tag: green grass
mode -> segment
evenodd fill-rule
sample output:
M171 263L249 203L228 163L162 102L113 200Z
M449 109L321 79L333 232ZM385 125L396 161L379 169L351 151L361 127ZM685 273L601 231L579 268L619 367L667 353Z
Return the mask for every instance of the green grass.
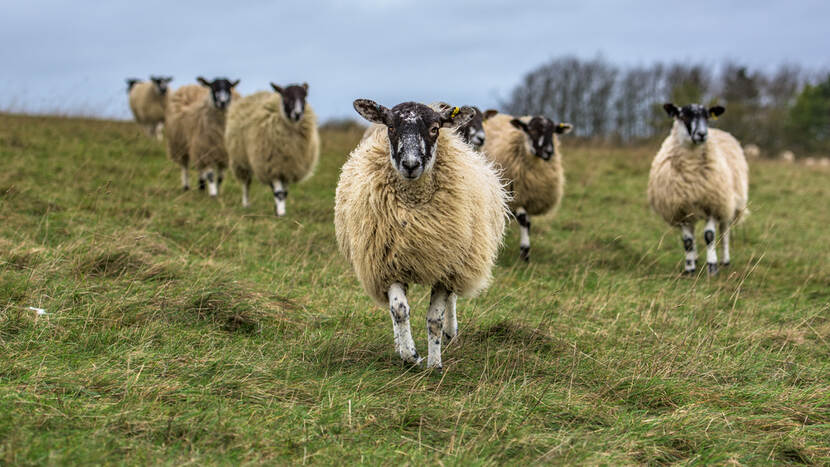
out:
M0 115L0 464L95 463L408 463L485 464L508 463L741 463L745 464L830 463L830 221L828 172L774 162L755 162L751 169L751 216L733 237L733 266L713 279L681 277L683 255L680 237L650 213L644 195L652 149L631 150L563 145L568 179L564 204L556 217L534 219L532 264L518 263L517 229L512 224L490 288L480 298L459 301L460 339L444 351L444 373L404 366L394 351L389 312L372 305L334 245L333 197L339 169L360 133L324 132L320 167L310 182L290 188L287 218L274 218L271 194L255 184L250 210L240 208L240 185L229 179L219 200L179 189L178 169L165 159L163 148L129 123ZM416 343L424 354L427 289L410 288ZM29 306L44 308L48 315L37 315Z

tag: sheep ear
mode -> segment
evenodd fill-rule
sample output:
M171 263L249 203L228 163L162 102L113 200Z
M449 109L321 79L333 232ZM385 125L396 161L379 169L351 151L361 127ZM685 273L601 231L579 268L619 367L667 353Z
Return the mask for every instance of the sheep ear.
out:
M231 88L233 88L237 86L240 82L240 80L238 79L230 83Z
M475 109L472 107L465 106L461 107L449 107L440 111L441 117L441 127L449 127L456 128L464 125L474 118L475 114Z
M308 92L309 86L307 82L303 82L301 86L304 90L307 94Z
M197 81L204 86L210 87L211 85L211 83L204 78L200 76L196 78Z
M571 132L573 128L572 124L566 123L559 123L556 127L555 132L558 134L566 134Z
M487 120L498 114L498 110L492 109L487 109L483 114L483 120Z
M273 90L278 93L282 95L284 90L283 89L283 88L276 84L272 82L270 84Z
M710 117L712 117L716 119L725 112L725 108L722 106L713 106L708 109L708 110Z
M522 131L526 132L528 131L528 127L526 123L521 120L517 118L513 118L510 122L514 127Z
M678 116L680 113L680 109L672 103L665 103L663 106L664 109L669 116L673 118Z
M357 113L367 120L373 123L383 124L390 127L392 123L392 118L391 111L387 108L369 99L357 99L353 102L353 106Z

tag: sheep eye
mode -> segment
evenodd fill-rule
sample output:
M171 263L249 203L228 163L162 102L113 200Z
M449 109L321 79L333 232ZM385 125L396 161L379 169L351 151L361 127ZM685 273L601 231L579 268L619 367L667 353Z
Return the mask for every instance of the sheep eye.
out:
M430 134L434 136L438 134L439 128L436 126L432 126L430 130Z

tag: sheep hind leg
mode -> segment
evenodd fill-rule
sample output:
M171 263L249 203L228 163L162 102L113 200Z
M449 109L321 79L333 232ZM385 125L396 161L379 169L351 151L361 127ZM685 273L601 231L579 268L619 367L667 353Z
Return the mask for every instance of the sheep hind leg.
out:
M406 286L399 283L393 283L388 290L388 297L393 324L393 328L396 350L404 361L414 364L418 364L421 360L417 353L411 333L410 319L410 308L406 296Z
M714 217L710 217L707 221L704 230L704 237L707 247L707 260L708 274L711 276L716 275L718 271L718 264L716 246L716 233L715 229L716 223Z
M457 295L454 293L450 293L447 302L445 317L443 324L443 344L449 344L457 336L458 328L456 309Z
M272 182L273 193L275 202L275 212L276 216L281 217L285 215L286 211L286 203L287 193L281 180L277 180Z
M441 353L442 335L444 327L444 322L449 296L448 290L443 285L436 285L432 287L431 298L427 316L428 351L427 364L427 368L442 369Z
M520 230L520 259L526 262L529 262L530 246L530 227L531 225L529 216L524 208L518 208L516 212L516 217Z
M725 222L721 221L719 227L721 232L722 238L723 257L721 262L722 266L727 267L730 265L730 248L731 226L729 222Z
M692 223L681 225L681 233L685 254L685 261L684 274L691 275L695 273L696 267L697 253L694 235L694 224Z
M251 181L250 179L246 179L242 181L242 204L243 208L248 208L250 203L249 202L249 192Z

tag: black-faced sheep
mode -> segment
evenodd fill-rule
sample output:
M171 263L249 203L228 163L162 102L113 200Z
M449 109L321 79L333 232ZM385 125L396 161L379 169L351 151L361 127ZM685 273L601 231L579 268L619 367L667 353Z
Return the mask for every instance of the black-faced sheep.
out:
M389 307L393 322L396 350L405 361L415 363L420 360L411 335L409 320L410 310L406 296L407 284L416 283L433 287L427 316L428 344L427 367L441 368L441 342L453 339L458 331L455 310L456 295L472 296L487 286L502 238L506 219L506 195L493 166L460 139L454 130L474 116L471 107L454 107L440 113L423 104L406 102L389 109L370 100L358 99L353 103L357 112L369 121L379 125L363 139L343 166L336 193L335 216L336 236L340 250L350 262L362 286L378 304Z
M228 164L228 157L224 144L225 116L232 99L239 98L233 89L239 81L232 82L224 78L218 78L210 82L201 77L197 78L201 85L184 85L171 95L166 115L167 133L167 146L169 158L181 166L183 190L189 189L188 169L191 165L199 172L200 190L207 183L210 196L217 196L223 177L223 172Z
M520 258L529 262L530 244L530 216L544 214L556 210L562 199L565 181L558 135L565 134L571 131L572 125L565 123L555 123L547 117L539 116L526 116L518 118L505 114L498 114L485 120L483 126L487 136L483 152L498 168L512 198L509 205L518 222L520 230Z
M284 216L288 184L300 182L311 176L319 157L319 137L315 113L306 102L308 84L292 85L283 88L272 83L273 92L259 92L236 101L228 113L225 137L226 147L229 155L231 168L236 177L243 185L242 205L247 208L249 201L248 193L251 181L254 177L271 188L274 196L276 216Z
M694 237L695 223L705 220L704 237L707 247L708 274L713 275L719 270L716 248L716 224L721 231L723 250L723 264L728 265L730 261L730 228L747 216L748 188L748 166L739 142L727 132L708 128L709 118L716 118L726 110L721 106L705 107L698 104L690 104L681 108L667 102L663 107L674 122L670 135L665 139L651 166L648 187L648 198L652 209L671 225L680 228L685 252L685 273L690 274L696 270L697 253Z

